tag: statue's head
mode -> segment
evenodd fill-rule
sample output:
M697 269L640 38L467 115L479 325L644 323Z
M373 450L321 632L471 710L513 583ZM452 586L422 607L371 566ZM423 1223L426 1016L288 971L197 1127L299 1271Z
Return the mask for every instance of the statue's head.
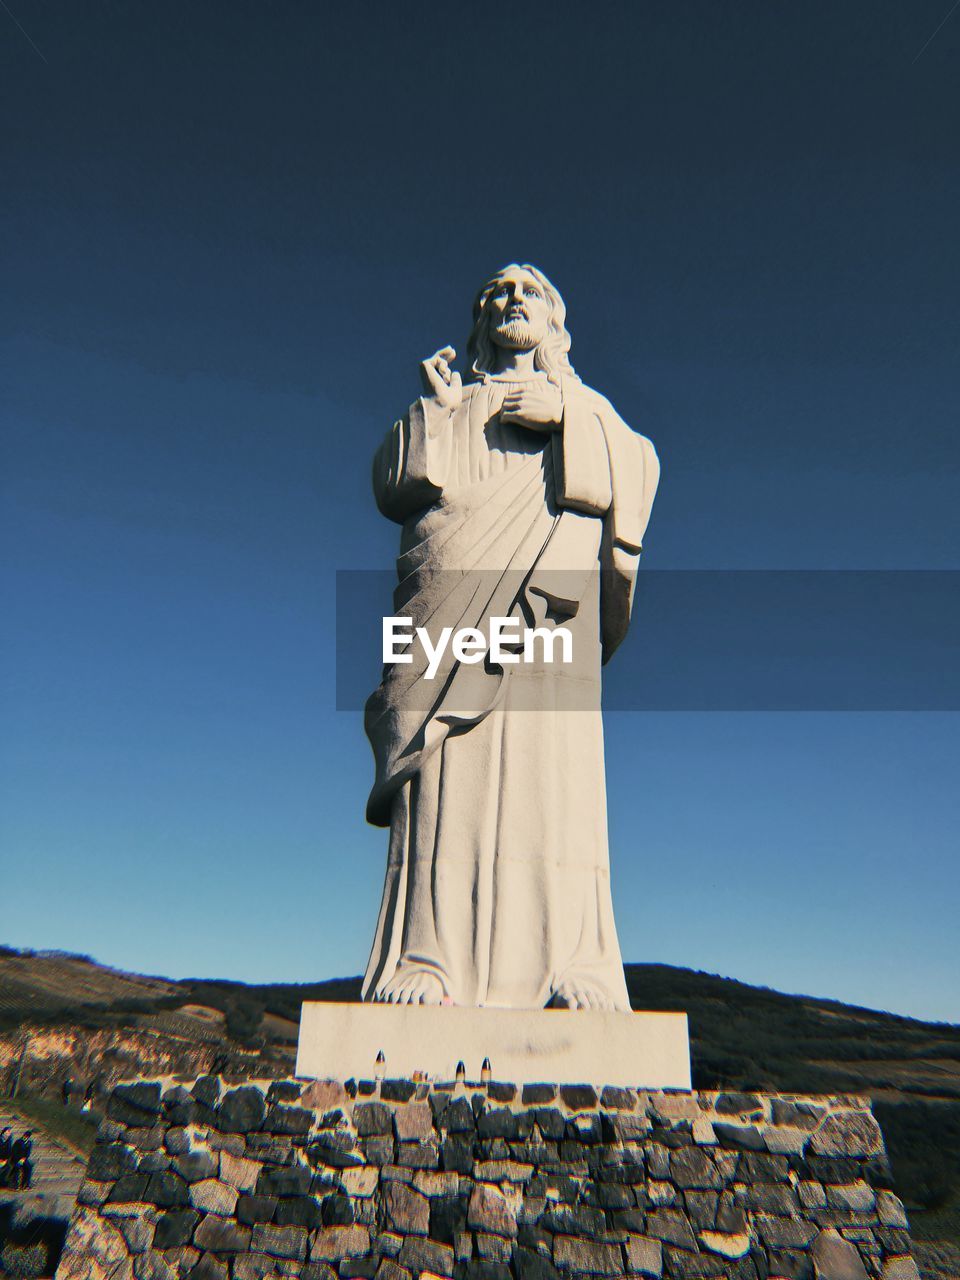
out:
M485 283L476 297L473 308L474 325L467 349L473 373L482 374L494 370L496 347L517 350L535 350L534 364L557 383L561 374L576 377L567 355L572 341L565 325L566 310L560 294L543 273L531 264L514 264L501 269Z

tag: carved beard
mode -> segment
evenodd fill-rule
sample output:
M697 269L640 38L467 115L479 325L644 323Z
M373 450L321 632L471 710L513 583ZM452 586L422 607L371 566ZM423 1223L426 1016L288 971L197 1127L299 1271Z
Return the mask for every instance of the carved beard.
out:
M491 336L498 345L512 349L525 351L537 346L539 341L538 336L530 324L526 320L516 319L491 325Z

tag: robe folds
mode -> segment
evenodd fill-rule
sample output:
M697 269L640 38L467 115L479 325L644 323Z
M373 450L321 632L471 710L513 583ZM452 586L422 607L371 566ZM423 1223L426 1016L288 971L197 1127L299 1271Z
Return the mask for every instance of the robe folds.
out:
M652 443L632 431L603 398L572 377L562 379L564 411L560 430L545 432L499 421L499 406L518 381L488 376L464 388L462 405L450 412L423 398L389 432L374 461L374 489L381 512L403 526L393 613L428 629L434 644L441 628L474 627L488 634L491 617L514 617L522 627L563 628L572 635L572 662L549 661L537 646L533 662L458 662L449 644L433 680L427 678L425 652L414 644L410 663L389 665L365 709L365 722L377 771L367 808L369 822L391 828L382 906L362 991L364 1000L387 998L418 973L434 975L446 999L461 1005L540 1009L569 985L595 993L608 1007L629 1008L611 902L599 671L627 631L642 540L660 471Z

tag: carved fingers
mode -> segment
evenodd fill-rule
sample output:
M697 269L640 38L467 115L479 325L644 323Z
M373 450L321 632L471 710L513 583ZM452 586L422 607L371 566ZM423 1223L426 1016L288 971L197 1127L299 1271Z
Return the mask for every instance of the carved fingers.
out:
M556 430L561 426L563 415L563 403L560 389L553 384L537 382L511 391L505 396L500 413L500 420L540 430Z
M457 354L452 346L446 346L420 364L421 377L426 394L435 398L442 407L449 409L457 408L462 399L462 382L460 374L452 369L452 362Z

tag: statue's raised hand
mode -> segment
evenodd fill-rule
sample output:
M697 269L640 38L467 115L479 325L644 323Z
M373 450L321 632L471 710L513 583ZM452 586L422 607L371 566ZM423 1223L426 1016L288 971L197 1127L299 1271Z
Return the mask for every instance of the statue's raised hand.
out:
M544 379L529 383L519 389L511 390L505 397L500 412L500 420L543 431L557 430L561 427L563 416L563 402L560 388Z
M457 354L453 347L445 346L420 365L421 377L426 394L433 397L442 408L449 410L457 409L462 400L462 380L460 374L452 369L451 364Z

